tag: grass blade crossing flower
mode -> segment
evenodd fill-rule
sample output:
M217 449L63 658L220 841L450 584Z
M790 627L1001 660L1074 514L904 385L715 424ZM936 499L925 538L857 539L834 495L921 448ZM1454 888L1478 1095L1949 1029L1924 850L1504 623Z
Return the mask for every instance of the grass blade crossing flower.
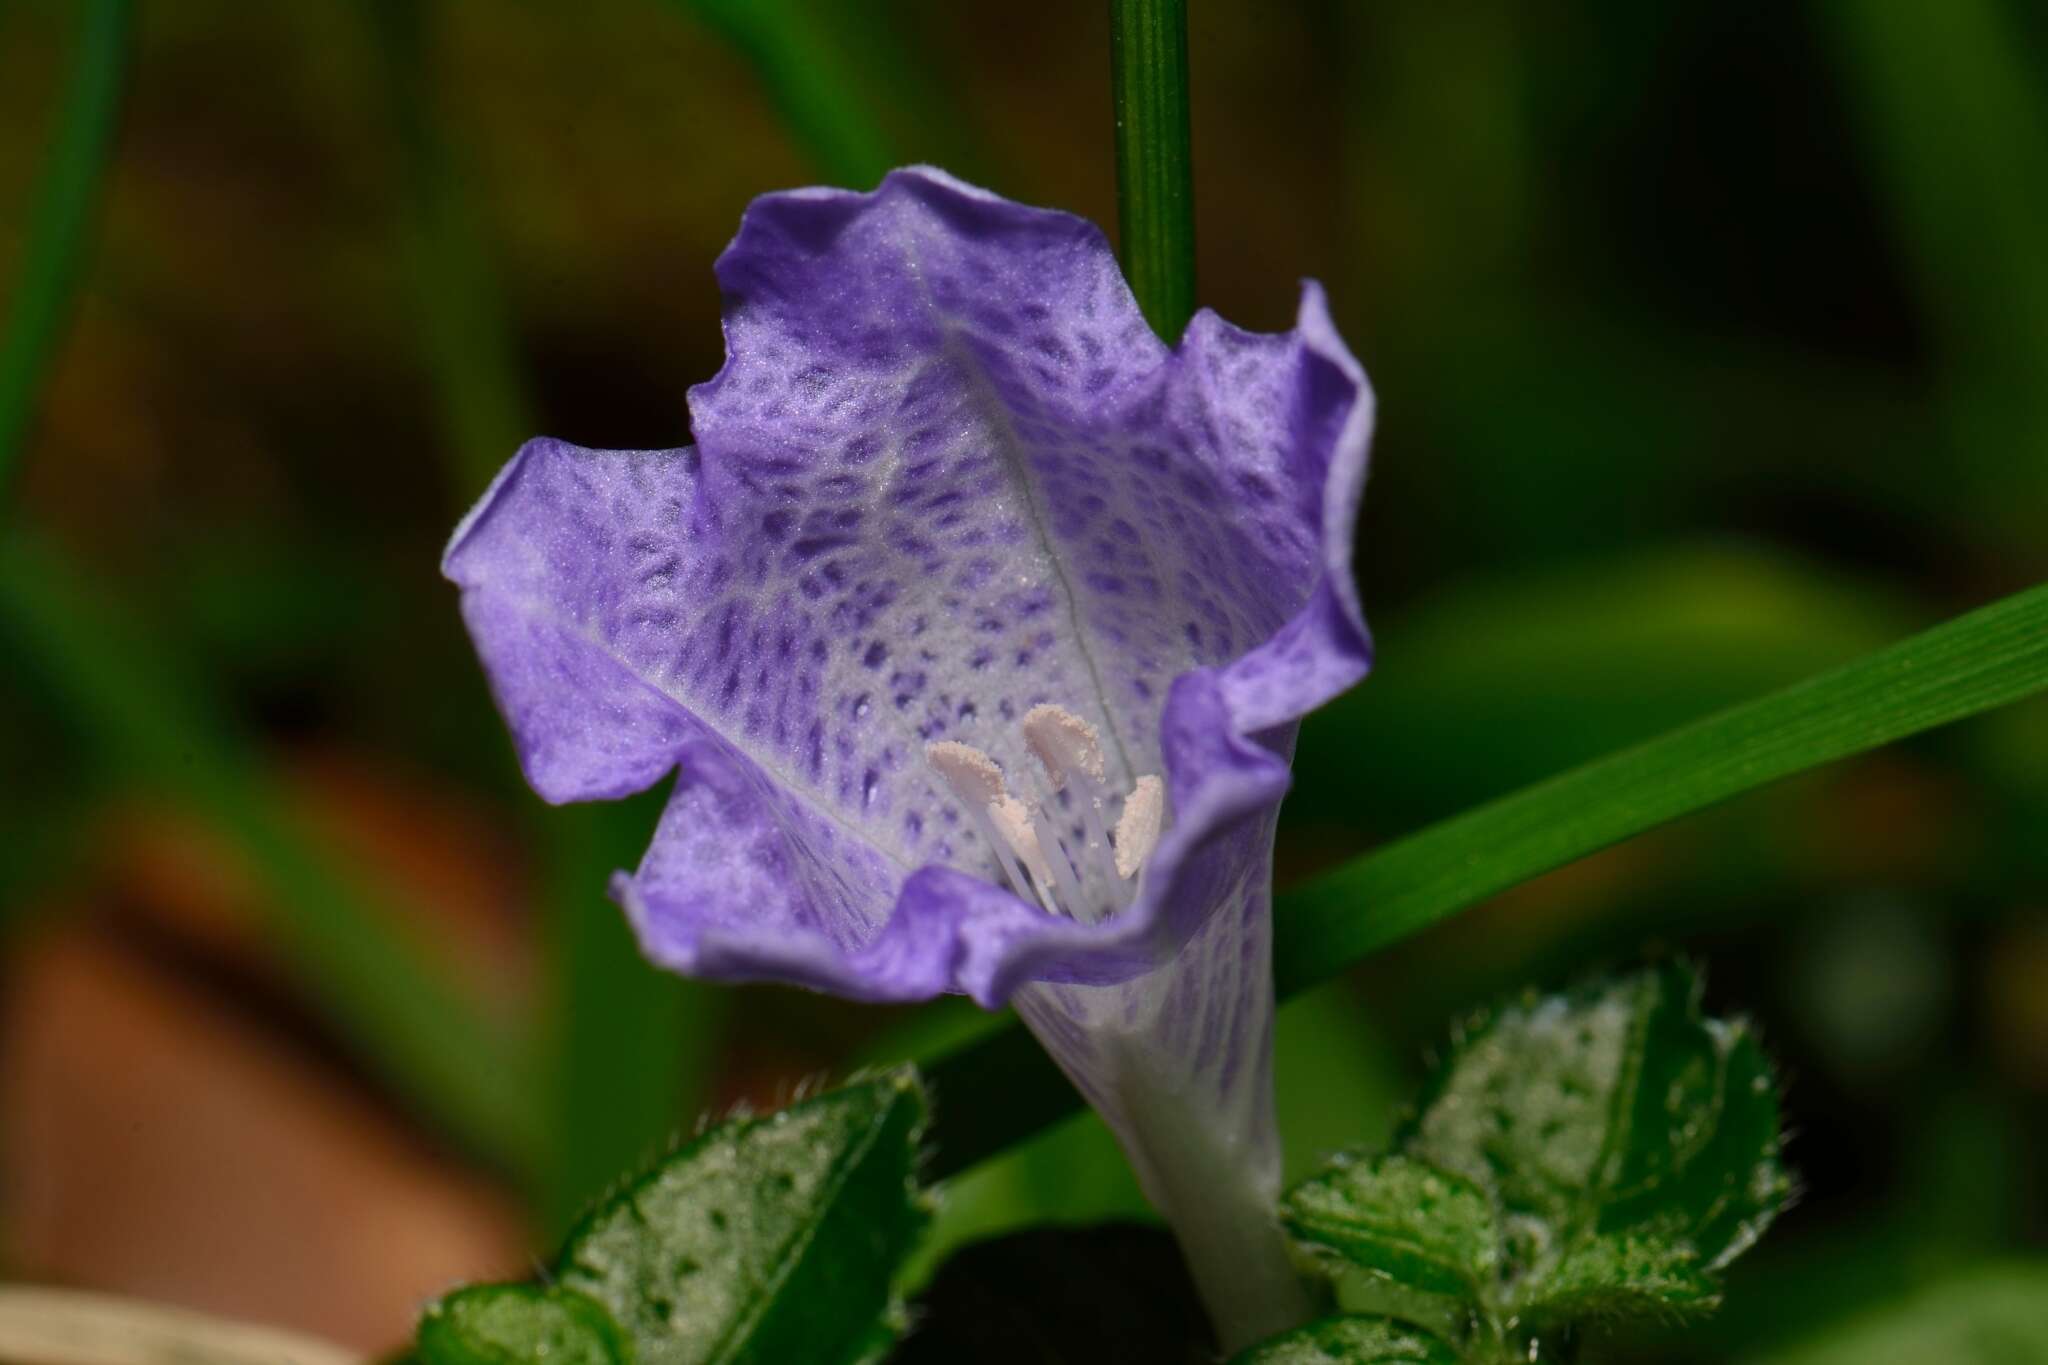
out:
M1011 1001L1121 1138L1149 1194L1174 1224L1226 1339L1279 1331L1303 1308L1270 1218L1279 1173L1271 1094L1270 853L1298 718L1364 676L1371 648L1349 567L1372 412L1371 392L1310 283L1293 332L1255 336L1202 311L1173 348L1150 333L1100 232L1071 215L1019 206L928 169L903 169L870 194L806 189L757 199L716 269L727 299L725 368L690 394L694 449L599 453L544 439L527 444L456 533L445 563L533 786L551 801L614 798L679 773L652 847L614 889L654 961L703 978L779 980L864 1000L900 1001L959 991L992 1008Z

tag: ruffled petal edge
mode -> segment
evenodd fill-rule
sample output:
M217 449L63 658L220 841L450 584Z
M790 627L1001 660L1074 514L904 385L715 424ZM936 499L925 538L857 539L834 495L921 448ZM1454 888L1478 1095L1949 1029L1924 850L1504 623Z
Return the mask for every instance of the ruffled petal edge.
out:
M654 962L707 979L780 981L867 1001L911 1001L957 991L995 1009L1028 981L1113 986L1161 966L1248 878L1268 875L1273 814L1288 787L1293 728L1303 715L1360 681L1371 668L1373 646L1350 565L1367 464L1375 401L1363 371L1335 331L1321 286L1305 282L1295 331L1303 353L1294 415L1297 439L1321 445L1321 572L1302 607L1271 636L1222 668L1196 668L1175 679L1162 714L1162 741L1174 819L1149 861L1138 897L1126 911L1094 924L1047 914L980 878L943 866L921 868L906 879L888 919L869 942L847 951L821 932L788 925L705 924L679 934L675 907L650 905L630 875L617 876L612 888ZM1192 327L1218 325L1207 309Z

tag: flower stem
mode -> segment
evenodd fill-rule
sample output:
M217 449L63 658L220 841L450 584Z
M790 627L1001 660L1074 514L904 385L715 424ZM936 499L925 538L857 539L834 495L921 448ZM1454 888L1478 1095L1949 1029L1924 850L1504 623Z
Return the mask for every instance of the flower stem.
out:
M13 472L62 333L89 239L88 229L110 155L124 81L130 14L130 0L100 0L84 13L79 52L33 214L0 349L0 490Z
M1143 313L1156 332L1170 343L1177 340L1195 309L1195 267L1186 0L1111 0L1113 101L1115 110L1120 246L1124 270Z
M1142 1046L1129 1053L1129 1064L1116 1072L1127 1125L1118 1135L1148 1197L1170 1224L1224 1351L1230 1354L1304 1323L1311 1315L1311 1302L1292 1266L1274 1211L1279 1183L1278 1150L1260 1142L1252 1131L1260 1122L1233 1122L1227 1105L1219 1106L1214 1095L1172 1083L1173 1062ZM1270 1109L1270 1092L1259 1101Z

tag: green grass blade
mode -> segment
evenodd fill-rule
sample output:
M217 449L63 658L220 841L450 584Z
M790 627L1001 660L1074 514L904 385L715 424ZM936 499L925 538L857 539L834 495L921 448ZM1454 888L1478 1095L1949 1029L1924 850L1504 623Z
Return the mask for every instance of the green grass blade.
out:
M889 134L874 117L846 52L821 26L816 5L785 0L672 0L733 46L753 68L798 145L822 175L839 186L870 188L896 163Z
M260 901L289 966L314 1003L378 1074L421 1112L483 1158L523 1175L536 1167L540 1145L532 1073L501 1031L451 986L423 947L403 932L400 915L379 908L342 859L322 847L290 817L287 795L263 775L258 760L143 633L118 617L57 553L19 534L0 545L0 633L9 657L39 676L85 740L111 766L179 804L230 837L264 890Z
M1283 999L1329 978L1372 953L1506 889L1649 829L1781 778L2048 690L2048 584L2021 592L1805 682L1728 710L1425 829L1278 898L1274 970ZM929 1070L937 1102L935 1176L963 1169L1070 1111L1079 1100L1020 1028L1011 1028L947 1055Z
M503 303L456 164L440 132L433 110L429 38L435 7L412 0L379 0L367 9L399 149L404 184L401 227L410 283L417 297L427 363L434 376L443 429L453 467L457 501L464 504L481 494L493 476L533 431Z
M1177 341L1196 308L1191 136L1186 0L1112 0L1112 79L1115 116L1120 250L1125 273L1148 321L1163 339Z
M1637 834L1755 787L2016 700L2048 686L2048 585L2012 596L1813 679L1729 710L1440 823L1290 893L1277 913L1276 977L1284 995L1328 978L1371 952L1510 887Z
M97 0L85 9L79 53L27 233L26 247L7 311L4 337L0 337L0 492L10 483L61 336L86 253L90 223L111 155L125 75L131 8L130 0Z

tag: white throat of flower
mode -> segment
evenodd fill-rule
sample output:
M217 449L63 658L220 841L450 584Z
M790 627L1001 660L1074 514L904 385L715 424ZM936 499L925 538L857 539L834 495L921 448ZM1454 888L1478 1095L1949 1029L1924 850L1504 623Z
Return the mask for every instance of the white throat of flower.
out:
M1046 787L1030 801L1008 789L1001 769L987 753L955 740L928 744L925 758L968 809L981 836L994 851L1013 892L1049 912L1091 923L1127 907L1135 891L1138 877L1158 841L1165 817L1164 785L1159 775L1140 775L1123 799L1112 831L1107 824L1106 768L1099 733L1080 716L1055 705L1038 705L1025 714L1020 727L1026 743L1043 767Z

